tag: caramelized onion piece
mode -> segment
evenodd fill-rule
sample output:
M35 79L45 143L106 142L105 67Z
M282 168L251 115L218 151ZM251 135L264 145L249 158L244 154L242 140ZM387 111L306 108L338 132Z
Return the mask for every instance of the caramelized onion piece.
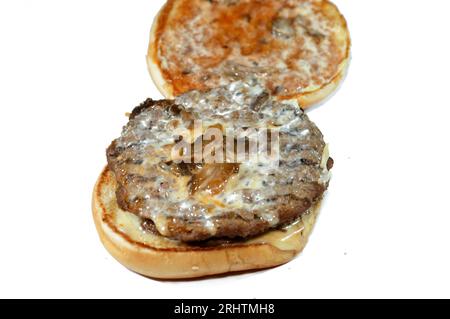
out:
M200 191L205 191L212 195L216 195L222 192L231 176L238 173L239 169L239 164L229 163L225 163L221 164L206 164L201 168L197 174L193 175L189 183L190 194L194 194Z

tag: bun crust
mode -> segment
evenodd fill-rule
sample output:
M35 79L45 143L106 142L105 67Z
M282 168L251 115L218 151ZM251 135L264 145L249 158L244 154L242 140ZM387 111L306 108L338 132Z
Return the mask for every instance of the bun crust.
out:
M116 184L114 174L106 167L98 179L94 189L92 207L95 224L101 241L110 254L122 264L131 270L148 277L164 279L180 279L195 278L228 273L274 267L288 262L304 249L311 232L319 210L318 206L313 209L294 225L284 231L278 230L272 231L264 235L247 241L212 245L192 245L168 239L159 235L151 234L144 234L136 223L136 216L130 213L122 211L117 205L115 194Z
M322 0L322 7L326 15L336 24L341 26L341 29L336 37L341 45L345 47L345 52L342 58L335 65L336 69L336 73L318 86L316 85L305 87L301 93L284 96L279 96L279 99L296 99L301 107L304 109L317 105L323 102L335 92L345 78L350 62L350 52L351 42L346 20L340 13L337 7L332 3L327 0ZM178 85L177 80L168 79L166 73L161 68L161 62L158 56L158 43L164 30L166 21L172 14L173 9L177 0L169 0L163 7L155 18L151 29L150 38L147 56L147 62L148 70L154 83L165 98L172 99L180 94L193 89L205 89L194 84L190 88L190 84L182 84L183 92L176 92L173 85ZM292 46L297 45L292 42Z

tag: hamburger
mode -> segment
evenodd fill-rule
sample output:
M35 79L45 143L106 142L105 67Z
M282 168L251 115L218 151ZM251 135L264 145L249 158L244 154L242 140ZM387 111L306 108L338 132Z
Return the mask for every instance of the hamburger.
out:
M322 102L334 92L344 78L350 57L350 38L346 21L336 6L327 0L168 0L157 16L152 27L147 57L148 69L156 85L166 98L171 98L194 89L203 90L245 79L250 75L255 75L266 89L276 98L282 100L296 99L304 109Z
M279 100L262 84L255 80L237 82L204 91L192 90L171 100L147 100L132 111L121 135L111 143L106 152L108 163L96 183L93 195L93 215L100 238L107 250L123 265L136 272L149 277L171 279L193 278L277 266L292 260L305 246L314 224L322 197L328 186L333 163L320 131L298 105L296 100Z

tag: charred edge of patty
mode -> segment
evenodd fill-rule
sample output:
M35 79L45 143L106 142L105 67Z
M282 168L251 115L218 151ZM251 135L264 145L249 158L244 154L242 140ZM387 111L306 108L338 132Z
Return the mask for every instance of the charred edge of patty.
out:
M275 226L271 227L268 222L257 216L254 212L248 211L231 211L221 216L214 219L217 231L213 237L205 228L203 222L190 219L185 219L177 217L171 218L168 223L168 237L185 242L208 245L212 240L227 241L242 241L257 236L274 229L279 229L291 223L309 211L312 206L320 201L326 189L326 185L313 182L308 185L309 190L305 197L299 198L291 194L277 197L272 200L277 203L279 218L279 223ZM150 220L142 219L146 226L144 229L154 234L159 234L156 227L149 226L153 223ZM123 206L130 208L128 204L119 200Z
M158 108L165 109L170 111L174 114L178 114L181 112L182 108L176 104L175 104L173 100L154 100L150 98L148 98L142 103L134 108L129 117L130 120L132 120L145 111L158 107Z

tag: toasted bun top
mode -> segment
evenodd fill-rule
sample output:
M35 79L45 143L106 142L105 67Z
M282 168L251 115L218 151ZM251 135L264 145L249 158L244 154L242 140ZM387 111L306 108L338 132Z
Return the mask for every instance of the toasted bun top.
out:
M155 82L166 97L172 97L193 89L203 89L215 87L255 75L274 94L282 99L305 97L302 101L302 108L318 101L329 95L342 77L349 58L350 39L345 20L334 4L324 0L269 0L265 1L243 0L220 0L214 1L192 0L169 0L156 19L152 30L148 58L149 69Z
M318 210L318 206L313 209L296 222L281 230L275 230L246 241L212 241L199 244L189 244L167 238L155 233L146 232L142 230L140 218L119 208L115 197L116 183L114 174L106 168L100 176L94 190L93 199L93 214L97 230L101 240L107 249L117 260L130 269L143 275L156 278L175 279L200 277L238 271L266 268L286 263L302 250L312 229Z

